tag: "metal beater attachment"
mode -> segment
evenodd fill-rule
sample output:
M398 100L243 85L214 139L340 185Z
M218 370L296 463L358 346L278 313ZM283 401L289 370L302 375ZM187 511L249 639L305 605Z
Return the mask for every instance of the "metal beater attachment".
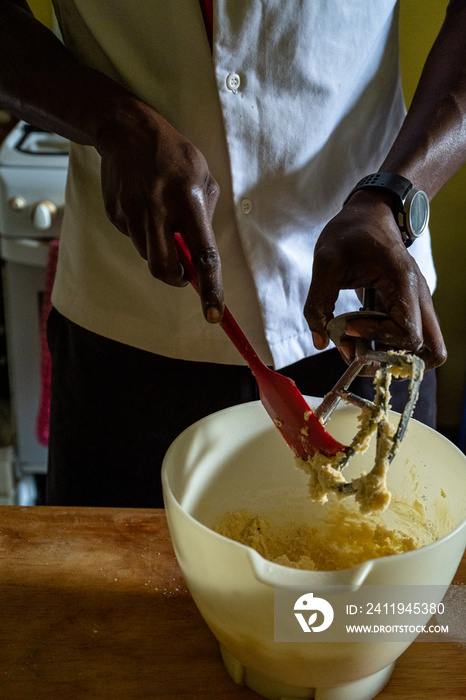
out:
M325 397L315 413L324 426L341 400L359 407L363 410L364 416L361 427L350 446L346 450L341 460L332 466L341 471L356 451L362 451L361 445L367 442L373 432L377 431L376 460L370 475L378 468L382 459L388 465L392 462L404 437L410 419L414 410L424 372L424 363L421 358L405 352L392 350L384 351L376 350L372 341L351 338L356 343L356 358L333 388ZM401 377L409 379L408 399L396 428L392 430L388 420L389 398L389 387L392 377ZM344 328L349 320L365 318L379 319L389 318L386 314L363 309L360 311L341 315L329 322L327 329L330 339L338 346L347 338ZM348 391L350 384L360 373L364 367L374 362L380 365L374 380L375 393L373 402L366 400ZM341 482L334 487L342 494L351 495L357 493L358 487L352 482Z

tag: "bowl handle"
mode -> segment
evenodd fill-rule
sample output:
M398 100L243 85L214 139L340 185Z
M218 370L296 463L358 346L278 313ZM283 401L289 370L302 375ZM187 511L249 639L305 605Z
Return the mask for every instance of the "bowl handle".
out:
M252 549L248 549L248 556L256 579L267 586L302 586L306 587L319 585L344 586L350 586L352 591L358 590L365 582L373 567L374 560L366 561L351 569L329 572L325 572L295 569L270 562Z

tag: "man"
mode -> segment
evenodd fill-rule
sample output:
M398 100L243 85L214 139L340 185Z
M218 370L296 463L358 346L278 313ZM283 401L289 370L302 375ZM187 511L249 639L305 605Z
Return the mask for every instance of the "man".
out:
M0 93L2 106L21 118L73 140L65 215L49 330L53 365L48 499L51 504L160 506L160 461L171 440L186 426L211 411L256 397L254 379L216 323L222 318L224 298L265 362L295 378L302 392L322 396L345 368L336 350L328 350L327 323L336 313L359 307L353 290L374 287L378 306L390 316L384 323L353 322L346 333L419 353L430 370L445 361L446 352L430 296L435 280L428 234L422 235L408 251L398 211L403 206L398 190L403 183L432 197L465 160L466 4L452 0L406 120L398 72L397 7L395 0L377 2L217 0L214 4L201 0L140 3L132 1L57 0L54 4L66 48L33 18L22 1L4 0L0 6ZM204 324L194 291L177 289L187 284L172 238L180 230L190 248L200 284ZM424 381L418 417L433 424L434 375ZM348 198L360 177L385 172L382 188L370 179Z

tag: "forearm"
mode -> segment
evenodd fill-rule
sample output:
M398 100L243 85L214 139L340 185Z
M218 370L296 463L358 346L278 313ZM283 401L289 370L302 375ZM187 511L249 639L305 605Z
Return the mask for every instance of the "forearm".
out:
M99 146L111 123L114 127L118 119L138 118L139 109L143 114L145 106L124 88L103 74L80 64L51 32L26 11L8 0L1 0L0 5L0 105L17 117L54 132L81 144Z
M168 284L183 287L187 282L176 252L173 234L180 230L188 244L197 273L203 309L206 319L212 322L220 322L223 312L223 291L220 262L211 220L220 191L201 152L173 127L154 109L105 75L80 64L51 32L37 22L28 11L19 7L18 2L24 7L23 0L0 0L0 105L18 117L68 138L80 144L94 146L101 156L101 180L103 201L108 218L123 233L129 236L138 252L147 262L151 275Z
M349 323L346 329L347 336L361 337L392 348L402 348L419 355L429 368L441 365L446 360L446 350L427 284L419 268L403 243L393 211L393 200L388 192L376 188L357 191L323 230L316 245L311 285L304 312L318 349L324 349L329 341L326 326L332 316L340 289L374 288L376 292L377 309L385 311L390 317L387 321ZM451 0L444 23L428 57L407 117L384 162L380 164L379 171L396 173L408 178L416 188L424 190L431 199L466 160L466 0Z
M430 52L406 118L401 130L380 170L398 173L408 178L419 188L425 191L431 199L466 160L466 2L462 0L451 0L440 32Z

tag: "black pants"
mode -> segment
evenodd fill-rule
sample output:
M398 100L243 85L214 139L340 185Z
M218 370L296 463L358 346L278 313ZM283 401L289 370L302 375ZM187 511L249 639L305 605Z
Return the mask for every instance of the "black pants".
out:
M47 500L48 505L138 507L163 507L160 470L165 452L178 434L198 419L226 407L259 398L255 380L247 367L174 360L156 355L103 338L78 326L52 310L49 318L48 337L52 360L51 406ZM330 390L347 367L336 350L330 350L287 367L281 372L294 379L302 394L321 397ZM432 370L425 375L414 417L435 427L435 374ZM406 402L407 382L393 382L391 406L396 410L402 410ZM372 378L359 378L351 386L352 392L368 398L373 398Z

